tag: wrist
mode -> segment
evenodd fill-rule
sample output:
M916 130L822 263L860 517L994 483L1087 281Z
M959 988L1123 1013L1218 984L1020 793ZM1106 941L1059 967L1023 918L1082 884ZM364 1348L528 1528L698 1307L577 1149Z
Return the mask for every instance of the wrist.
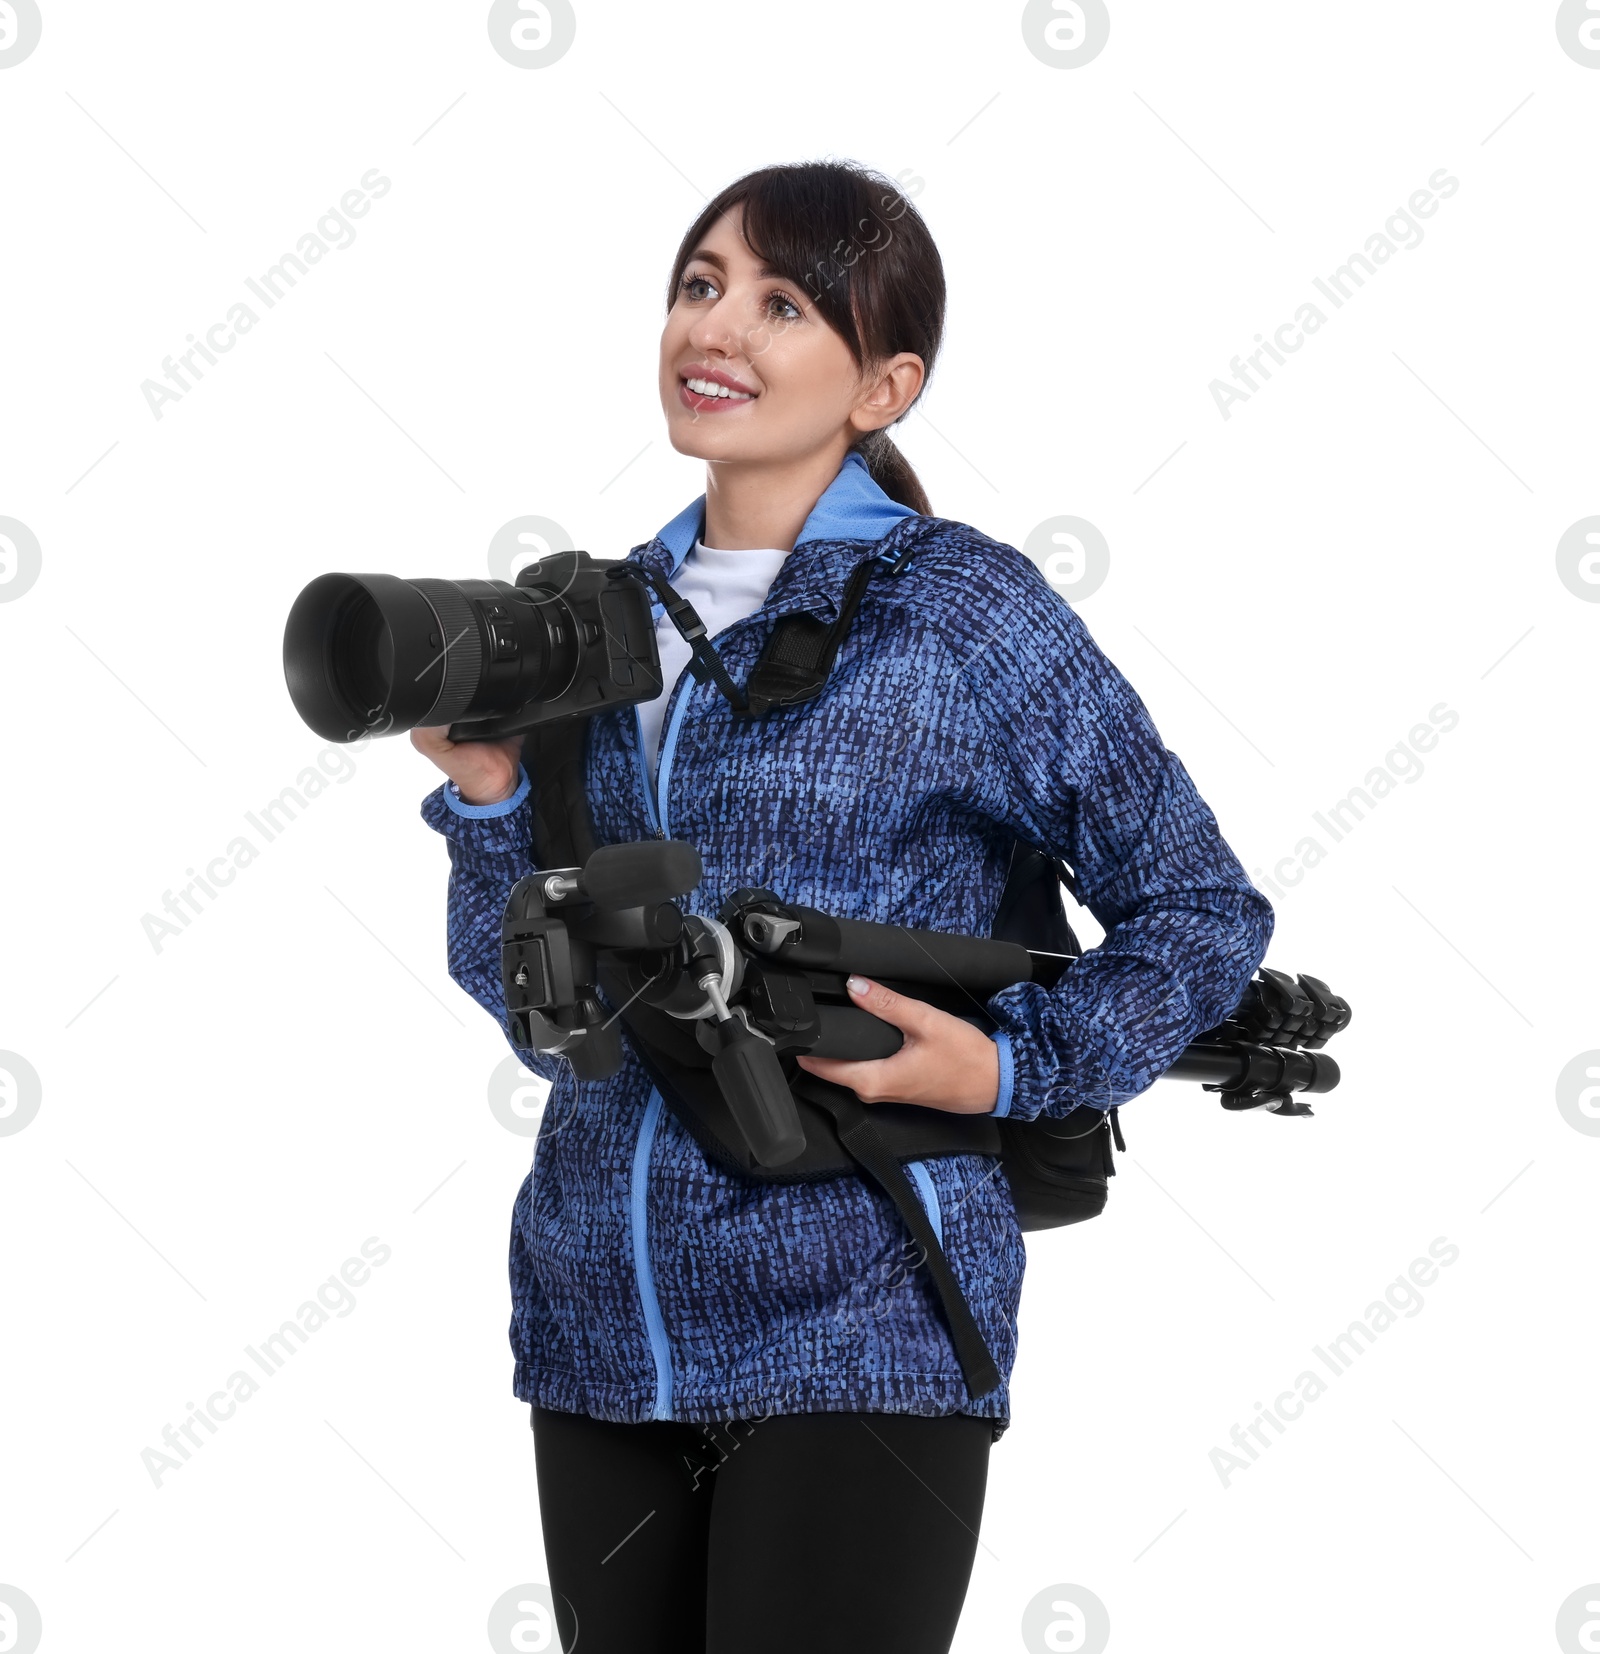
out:
M455 800L473 807L487 807L503 803L513 796L518 786L518 778L513 778L512 784L488 797L481 797L467 793L456 781L450 781L448 785Z
M446 807L454 815L471 819L486 819L510 814L524 803L531 789L531 782L525 768L519 764L517 775L509 792L503 792L493 800L480 803L471 798L464 797L457 783L448 779L440 790Z

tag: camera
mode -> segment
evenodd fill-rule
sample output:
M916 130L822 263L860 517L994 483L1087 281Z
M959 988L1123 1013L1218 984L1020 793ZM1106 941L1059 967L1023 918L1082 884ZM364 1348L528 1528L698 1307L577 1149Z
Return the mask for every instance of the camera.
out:
M403 579L385 574L326 573L306 585L290 608L282 653L289 695L301 719L320 737L335 744L425 726L448 725L451 740L488 740L518 734L550 722L655 698L663 687L648 589L627 565L575 550L555 553L521 569L514 583L492 580Z

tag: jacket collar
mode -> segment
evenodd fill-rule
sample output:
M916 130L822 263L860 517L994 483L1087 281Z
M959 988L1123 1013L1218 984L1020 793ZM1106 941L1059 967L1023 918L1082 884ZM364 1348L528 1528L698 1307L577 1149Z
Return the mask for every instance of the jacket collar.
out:
M795 549L815 540L876 541L905 518L918 514L891 499L872 477L860 451L850 451L837 474L815 504L795 542ZM702 533L706 498L703 494L658 531L656 538L672 555L669 580Z
M892 500L871 476L862 454L852 450L808 516L792 550L783 560L761 609L786 612L803 609L825 615L836 613L843 589L866 543L875 547L874 555L889 557L933 521ZM652 540L630 551L628 559L656 569L671 582L703 530L705 499L703 494L667 523ZM658 618L663 608L652 594L652 610Z

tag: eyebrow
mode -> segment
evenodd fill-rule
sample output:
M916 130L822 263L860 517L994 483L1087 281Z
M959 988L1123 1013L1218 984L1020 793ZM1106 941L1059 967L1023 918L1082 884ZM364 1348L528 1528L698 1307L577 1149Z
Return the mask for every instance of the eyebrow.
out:
M719 255L707 249L702 248L694 251L689 257L689 261L698 260L711 263L722 273L727 274L727 262ZM757 279L762 280L771 279L789 281L793 279L773 269L763 268L757 272Z

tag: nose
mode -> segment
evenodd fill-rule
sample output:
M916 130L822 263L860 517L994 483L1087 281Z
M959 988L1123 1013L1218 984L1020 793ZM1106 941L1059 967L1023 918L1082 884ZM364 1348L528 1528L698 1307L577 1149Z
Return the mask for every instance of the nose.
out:
M738 353L738 336L729 307L729 301L725 296L708 308L697 313L689 332L689 342L704 355L732 356Z

